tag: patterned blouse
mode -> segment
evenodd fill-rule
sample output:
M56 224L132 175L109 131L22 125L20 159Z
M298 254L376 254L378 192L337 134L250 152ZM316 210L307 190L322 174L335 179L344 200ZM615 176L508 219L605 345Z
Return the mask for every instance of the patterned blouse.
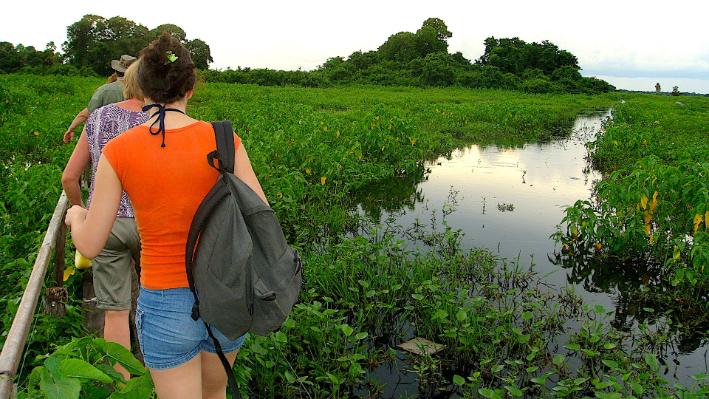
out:
M91 186L87 205L90 207L94 186L94 179L103 147L112 139L124 132L134 127L145 123L149 118L149 114L142 112L130 111L122 108L114 104L110 104L99 108L92 112L86 122L85 128L89 146L89 152L91 157L93 170ZM126 193L122 192L121 201L117 215L117 217L134 217L133 207Z

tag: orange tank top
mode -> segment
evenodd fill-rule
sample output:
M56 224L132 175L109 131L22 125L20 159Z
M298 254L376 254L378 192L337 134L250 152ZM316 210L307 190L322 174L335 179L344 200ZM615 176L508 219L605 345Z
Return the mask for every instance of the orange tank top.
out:
M132 202L141 242L141 286L150 289L163 289L188 287L185 266L185 248L190 225L198 206L217 180L219 173L207 164L207 154L217 148L212 124L200 121L178 129L166 130L165 147L161 147L163 135L152 135L147 126L138 126L127 131L109 142L104 149L103 153L117 174L125 191ZM241 140L235 134L235 147L239 146Z

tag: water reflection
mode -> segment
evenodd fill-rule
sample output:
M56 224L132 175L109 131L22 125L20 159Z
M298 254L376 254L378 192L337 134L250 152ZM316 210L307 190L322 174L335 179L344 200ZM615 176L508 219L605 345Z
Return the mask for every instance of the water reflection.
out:
M614 264L600 263L590 254L580 254L574 257L560 256L550 236L556 231L564 216L564 210L580 199L590 199L594 182L601 180L601 175L589 167L586 159L587 151L584 144L593 140L610 112L578 117L569 138L544 143L528 144L520 148L475 145L454 151L449 157L443 157L427 165L430 171L426 176L417 176L411 181L399 181L371 191L359 210L381 221L392 218L401 226L410 226L418 221L445 220L452 229L461 229L464 233L463 248L487 247L500 256L527 266L533 265L549 285L557 288L572 288L587 303L603 305L607 309L615 309L612 325L622 331L636 331L642 323L654 331L668 330L674 334L661 351L666 357L666 372L683 384L691 383L690 375L707 371L703 346L707 344L701 333L675 333L676 326L688 326L699 322L691 320L691 312L666 315L661 303L640 303L637 294L642 287L659 286L661 270L658 266L637 261ZM695 331L706 331L709 325L697 325ZM632 342L637 347L649 344L645 342Z

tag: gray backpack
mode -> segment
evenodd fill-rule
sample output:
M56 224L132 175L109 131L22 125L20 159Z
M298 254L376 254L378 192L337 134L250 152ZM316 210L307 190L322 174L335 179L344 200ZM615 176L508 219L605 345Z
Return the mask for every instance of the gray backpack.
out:
M207 162L221 173L214 186L204 199L196 212L191 225L186 246L186 268L189 284L195 298L192 314L194 321L201 317L213 339L210 325L215 327L229 339L234 340L248 332L265 336L279 328L285 320L298 298L302 285L303 266L298 252L288 245L275 213L250 187L233 174L235 158L235 145L231 122L212 122L218 149L208 154ZM227 371L232 391L236 396L235 383L218 343L213 340ZM215 158L219 161L217 167L214 162Z

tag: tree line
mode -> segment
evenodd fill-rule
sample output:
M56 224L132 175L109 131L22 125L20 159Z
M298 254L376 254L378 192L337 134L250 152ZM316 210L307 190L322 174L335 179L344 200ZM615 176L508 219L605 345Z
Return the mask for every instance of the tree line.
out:
M195 65L200 69L207 69L213 61L209 45L200 39L188 40L185 31L175 24L163 24L151 30L143 25L119 16L107 19L98 15L86 14L80 20L67 27L67 40L61 45L63 53L58 52L54 42L50 42L44 50L38 50L31 46L14 45L8 42L0 42L0 73L8 73L23 72L27 73L93 76L109 76L113 71L110 66L111 60L118 59L124 54L137 56L140 50L166 31L181 41L190 52Z
M436 18L428 18L417 32L400 32L391 36L376 50L366 52L356 51L347 57L338 56L330 58L322 65L310 72L241 68L218 71L211 70L202 72L203 79L208 82L247 83L272 86L295 85L313 87L325 87L330 85L365 84L393 85L423 87L450 87L487 88L517 90L533 93L597 93L614 91L615 87L600 79L584 77L580 74L580 69L576 56L548 41L528 43L518 38L486 38L484 55L474 61L465 58L461 52L449 53L447 40L453 36L443 20Z
M93 75L106 76L110 74L110 60L119 58L121 54L135 55L152 40L166 31L181 40L190 51L203 81L278 86L293 85L309 87L326 87L335 85L368 84L426 87L450 87L487 88L517 90L533 93L597 93L614 91L615 87L602 80L581 76L577 57L548 41L528 43L519 38L486 38L484 53L474 61L465 58L461 52L449 53L447 40L454 35L440 18L428 18L416 32L401 32L391 35L377 50L352 52L348 57L338 56L332 57L312 71L291 71L243 68L210 71L209 64L213 62L209 46L200 39L188 40L183 29L173 24L163 24L152 30L121 17L105 18L94 15L86 15L67 29L67 41L62 44L63 55L57 52L54 43L50 43L44 51L0 41L0 71L8 73L15 72Z

